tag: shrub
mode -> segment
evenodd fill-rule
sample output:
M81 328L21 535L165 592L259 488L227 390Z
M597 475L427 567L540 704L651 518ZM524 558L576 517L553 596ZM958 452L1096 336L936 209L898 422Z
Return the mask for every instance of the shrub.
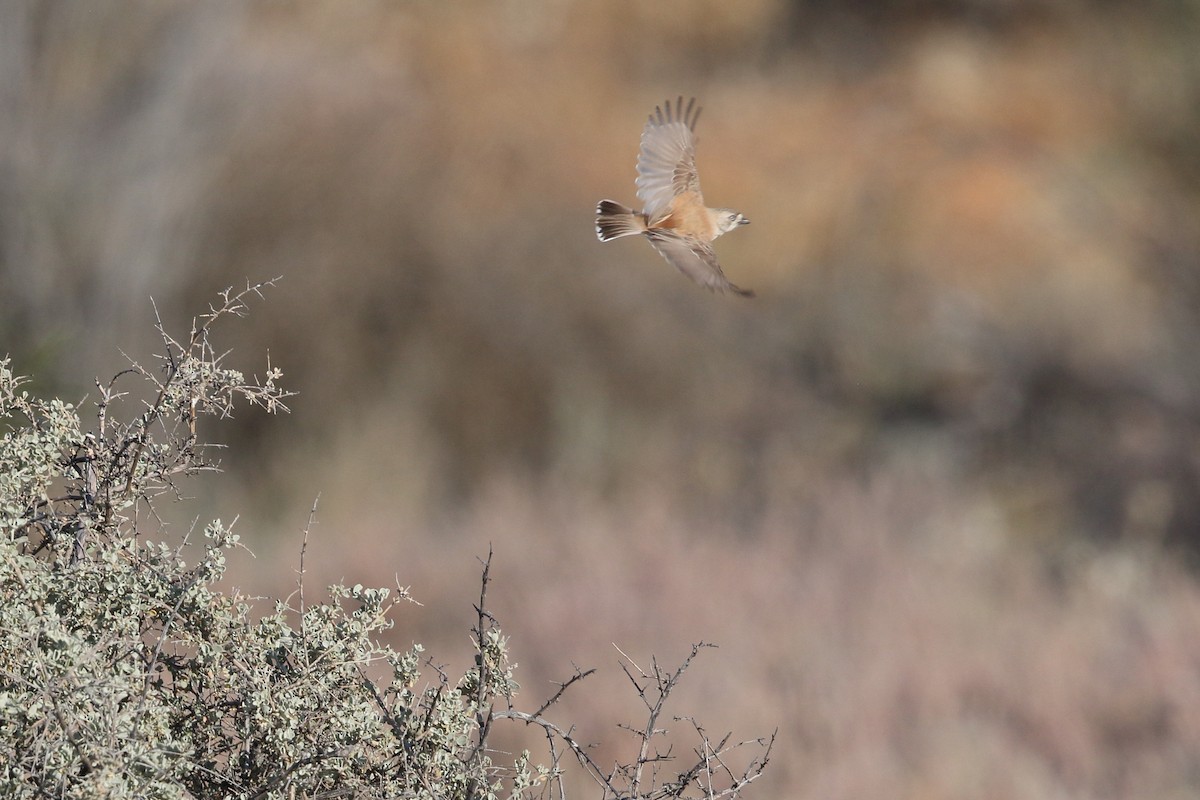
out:
M179 341L158 324L163 349L157 371L136 363L98 388L95 427L86 431L75 406L30 397L5 358L0 363L0 750L11 754L0 771L4 797L266 798L275 797L566 798L565 768L576 765L592 777L602 798L736 798L766 767L774 737L731 745L729 735L714 743L692 718L675 718L697 741L688 758L674 758L662 722L667 697L703 645L698 645L676 670L623 668L646 707L646 724L633 727L638 753L629 763L602 767L567 729L544 716L551 704L592 671L578 671L533 713L513 706L515 684L506 640L486 607L490 555L484 566L477 610L475 666L455 681L438 668L426 679L421 645L401 653L380 642L396 604L410 599L405 589L332 586L324 603L306 604L302 576L296 596L263 611L241 595L215 588L240 537L218 519L202 530L202 541L169 545L157 539L155 503L162 494L178 495L177 480L214 467L201 431L205 417L226 418L240 398L271 413L286 410L280 371L269 366L261 381L229 368L209 340L212 326L227 317L240 315L268 283L228 292ZM498 764L487 740L496 723L535 725L547 735L543 766L527 752ZM150 388L140 413L124 420L116 413L142 388ZM734 767L731 753L745 744L749 755Z

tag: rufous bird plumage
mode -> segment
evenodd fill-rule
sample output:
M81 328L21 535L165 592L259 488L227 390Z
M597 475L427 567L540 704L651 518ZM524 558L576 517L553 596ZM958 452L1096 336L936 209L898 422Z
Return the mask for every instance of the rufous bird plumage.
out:
M643 204L642 212L635 211L611 200L601 200L597 207L596 232L602 242L637 234L644 235L663 257L685 275L710 290L753 297L753 291L736 286L724 276L713 248L713 241L725 233L749 222L741 213L729 208L707 208L702 195L695 160L695 128L701 109L692 97L685 106L681 95L673 107L669 100L650 116L643 130L637 164L636 194Z

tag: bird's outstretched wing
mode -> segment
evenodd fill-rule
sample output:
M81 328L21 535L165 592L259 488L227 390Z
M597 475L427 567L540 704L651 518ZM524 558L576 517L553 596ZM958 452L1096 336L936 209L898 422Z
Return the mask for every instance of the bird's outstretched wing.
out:
M685 275L697 283L713 291L720 292L730 291L746 297L754 297L754 291L737 287L727 279L720 267L714 250L711 244L692 237L682 236L668 229L649 229L646 234L654 248L669 262Z
M669 101L655 110L644 127L637 164L637 195L643 204L643 211L651 222L663 217L670 208L673 197L693 191L698 202L703 205L695 162L694 131L701 109L692 97L685 106L681 95L673 106Z

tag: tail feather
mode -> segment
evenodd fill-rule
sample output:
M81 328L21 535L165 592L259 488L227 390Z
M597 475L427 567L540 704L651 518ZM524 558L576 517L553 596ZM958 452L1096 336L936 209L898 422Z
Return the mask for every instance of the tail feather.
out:
M638 214L616 202L609 200L601 200L597 207L596 232L600 241L606 241L625 236L644 233L646 229L645 222Z

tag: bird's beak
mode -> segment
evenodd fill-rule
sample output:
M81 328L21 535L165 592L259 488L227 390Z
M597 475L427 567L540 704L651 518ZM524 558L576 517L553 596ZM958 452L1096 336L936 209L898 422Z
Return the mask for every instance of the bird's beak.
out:
M738 224L741 225L749 224L750 222L751 221L743 216L741 216L738 220Z

